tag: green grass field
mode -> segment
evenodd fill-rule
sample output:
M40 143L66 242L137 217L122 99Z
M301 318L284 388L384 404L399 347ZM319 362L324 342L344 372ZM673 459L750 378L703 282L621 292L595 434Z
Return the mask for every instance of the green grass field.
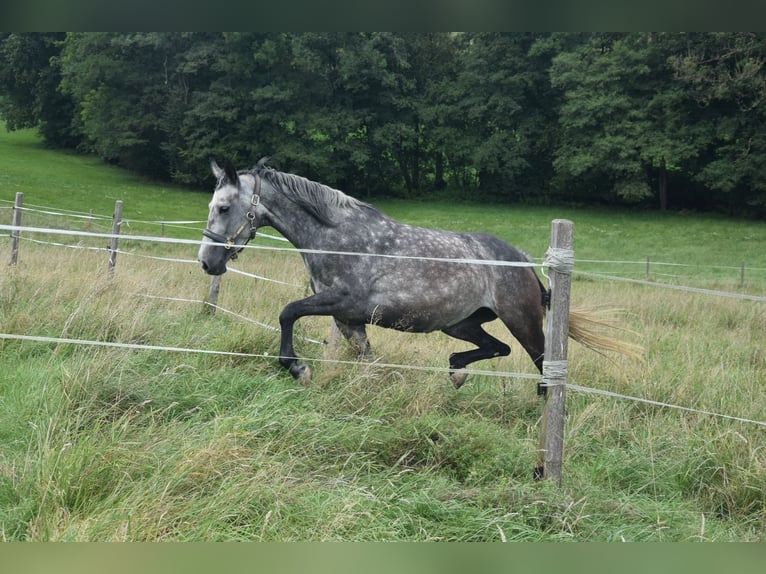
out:
M0 540L168 540L649 541L763 541L766 522L766 427L755 424L577 391L568 392L563 486L533 481L541 408L534 382L507 377L474 376L457 392L444 374L356 361L349 350L299 341L297 351L314 362L314 384L300 387L272 359L0 339ZM229 313L205 313L201 304L146 296L204 299L210 282L197 266L150 259L146 255L194 259L194 246L123 241L114 278L107 278L105 251L77 250L22 241L19 264L0 273L0 333L272 355L278 354L278 334ZM647 350L643 362L599 355L570 344L570 381L581 386L764 422L766 303L574 276L573 305L625 308L624 325ZM491 232L542 258L553 217L574 220L577 269L645 278L645 259L688 266L653 266L651 280L759 296L766 294L766 225L707 215L388 201L378 204L390 215L418 225ZM133 221L123 233L160 234L158 226L140 221L205 220L208 195L145 182L90 158L45 151L30 132L0 133L0 208L11 206L16 191L24 192L26 205L110 216L117 198L125 201L124 217ZM275 326L281 306L306 294L307 276L296 254L248 250L235 267L296 285L289 287L232 274L225 275L219 305L240 315ZM379 363L444 368L449 353L466 347L440 334L412 335L371 328L371 338ZM109 231L109 222L65 218L32 211L23 213L25 225ZM530 373L535 369L514 340L512 356L479 363L478 369ZM308 317L299 323L298 334L320 340L329 337L329 320ZM85 246L102 246L104 239L38 236L42 239ZM166 229L174 237L198 238L200 225ZM0 257L7 258L11 240L0 237ZM740 286L739 264L747 262L745 284ZM0 223L10 223L10 209L0 209ZM580 260L633 261L637 263L585 263Z

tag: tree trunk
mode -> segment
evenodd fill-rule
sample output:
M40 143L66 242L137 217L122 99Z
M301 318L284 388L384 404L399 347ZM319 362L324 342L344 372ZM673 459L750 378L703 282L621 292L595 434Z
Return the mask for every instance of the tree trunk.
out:
M660 211L667 211L667 176L666 163L664 159L662 159L659 169L659 191Z
M435 155L435 179L434 186L436 190L443 190L446 186L446 182L444 178L444 156L442 152L437 151Z
M398 155L398 162L400 170L401 175L404 181L406 190L406 196L411 198L413 191L413 184L411 175L408 168L407 161L407 155L400 145L400 149Z
M420 155L421 157L420 127L419 123L416 123L415 128L416 134L415 149L413 153L412 178L413 186L416 193L420 193L420 172L421 162Z

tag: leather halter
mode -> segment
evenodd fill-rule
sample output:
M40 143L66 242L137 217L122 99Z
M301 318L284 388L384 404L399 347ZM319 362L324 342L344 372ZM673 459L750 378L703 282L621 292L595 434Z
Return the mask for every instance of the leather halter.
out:
M253 174L255 181L255 188L252 196L250 202L251 209L246 213L246 219L231 236L227 237L221 234L215 232L207 228L203 232L203 236L223 245L226 250L229 250L236 246L236 240L249 225L249 236L236 252L232 256L233 259L240 250L250 241L255 237L257 228L255 224L255 217L254 208L258 206L260 201L260 186L261 182L260 178L257 174Z

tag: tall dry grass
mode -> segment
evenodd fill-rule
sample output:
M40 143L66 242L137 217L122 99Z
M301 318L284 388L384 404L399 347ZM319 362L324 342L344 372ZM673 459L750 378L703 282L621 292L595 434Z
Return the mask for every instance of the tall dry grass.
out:
M763 538L766 480L763 427L702 414L579 392L569 391L563 489L532 482L540 409L534 381L475 375L457 392L444 374L380 364L446 367L449 353L468 347L441 334L412 335L372 327L369 332L377 361L359 363L350 349L297 341L298 354L316 361L314 383L307 389L296 384L273 359L217 356L0 340L0 437L6 446L0 454L0 538L7 540L515 540L755 540ZM0 277L0 331L12 333L276 355L279 334L224 313L206 314L201 305L144 296L204 299L209 281L197 267L120 255L115 278L107 278L105 254L23 244L20 264ZM643 361L600 355L571 343L570 375L577 385L760 421L766 420L762 384L766 377L766 357L762 343L766 317L762 304L579 279L573 283L574 305L627 309L623 324L647 350ZM219 305L273 326L283 304L307 294L307 278L297 255L249 252L236 264L239 268L297 285L288 287L230 274L224 277ZM485 361L479 368L507 372L535 373L534 365L498 323L489 328L513 346L512 356ZM299 322L298 334L321 340L329 336L330 320L308 317Z

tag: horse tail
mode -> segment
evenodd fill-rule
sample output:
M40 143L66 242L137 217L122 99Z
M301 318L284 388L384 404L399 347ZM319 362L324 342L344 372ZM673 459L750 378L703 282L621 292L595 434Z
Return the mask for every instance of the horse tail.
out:
M642 360L644 356L644 346L615 337L614 332L636 334L618 325L617 318L622 312L618 309L596 309L576 308L570 309L569 324L569 337L586 347L598 353L613 352L632 358ZM541 293L541 302L546 312L550 305L550 290L546 289L541 280L536 275Z
M593 309L578 308L570 309L569 326L569 337L586 347L598 353L613 352L635 359L643 360L644 348L640 345L615 336L615 333L636 334L617 324L617 318L622 312L618 309Z

